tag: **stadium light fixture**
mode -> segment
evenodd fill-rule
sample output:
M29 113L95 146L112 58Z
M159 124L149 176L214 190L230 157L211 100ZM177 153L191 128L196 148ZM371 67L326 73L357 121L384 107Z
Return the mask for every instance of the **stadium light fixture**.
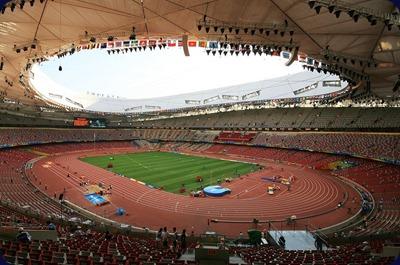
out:
M379 22L384 22L389 32L393 26L398 26L400 30L400 27L399 13L395 11L396 12L389 13L366 7L362 6L357 6L350 2L352 1L340 0L309 0L308 3L310 7L315 9L319 15L318 6L324 7L328 9L329 13L333 13L339 19L341 12L345 12L352 18L354 22L358 22L359 18L365 17L369 22L371 26L375 25Z
M359 14L354 14L353 18L354 22L356 22L357 23L359 18Z
M393 88L393 92L397 92L399 90L400 86L400 76L399 74L398 79L395 84Z
M391 31L393 26L393 23L390 21L392 20L386 19L384 22L387 27L388 30Z
M321 8L322 6L319 5L314 8L317 14L320 14Z

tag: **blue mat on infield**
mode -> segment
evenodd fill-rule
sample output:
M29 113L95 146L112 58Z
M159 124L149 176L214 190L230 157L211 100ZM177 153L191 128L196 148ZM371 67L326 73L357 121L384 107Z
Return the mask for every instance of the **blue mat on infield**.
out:
M215 186L209 186L204 188L203 191L207 196L209 196L220 197L230 193L231 191L231 190L217 185Z
M84 195L87 200L91 202L91 203L96 205L100 205L108 201L103 197L102 196L95 193L91 193L93 194L88 194Z

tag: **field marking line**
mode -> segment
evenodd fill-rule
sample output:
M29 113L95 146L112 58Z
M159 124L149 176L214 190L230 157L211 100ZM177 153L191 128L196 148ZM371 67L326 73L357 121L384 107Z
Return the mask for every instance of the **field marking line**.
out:
M151 189L145 192L141 195L140 195L136 201L138 204L142 198L146 195L154 191L155 191L155 189Z
M128 156L127 157L128 159L133 162L144 168L148 170L150 170L150 168L146 166L141 163L136 161Z

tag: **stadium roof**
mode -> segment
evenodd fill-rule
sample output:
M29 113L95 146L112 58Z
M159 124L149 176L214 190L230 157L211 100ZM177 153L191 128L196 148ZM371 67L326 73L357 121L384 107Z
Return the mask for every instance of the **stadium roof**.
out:
M156 39L181 38L186 34L189 38L209 40L227 40L231 42L292 44L300 47L301 52L330 64L335 64L359 73L363 72L370 76L372 90L378 94L384 96L393 94L393 87L400 72L400 50L399 15L391 16L389 22L380 21L381 17L389 16L397 10L391 1L381 0L372 0L336 1L337 5L333 10L340 10L342 15L338 18L326 8L321 8L319 14L311 8L307 0L189 0L59 0L29 1L13 0L7 4L3 14L0 13L0 55L3 59L3 69L0 73L0 87L7 97L24 103L41 105L45 103L27 84L29 64L34 60L71 50L72 43L76 46L86 43L93 37L98 41L106 41L109 36L121 39L130 37L134 26L136 38L152 38ZM204 28L205 22L215 25L235 25L242 30L238 34L229 33L228 29L222 34L211 29L207 34ZM257 29L271 27L293 31L293 37L287 31L283 37L279 34L261 34ZM253 24L257 31L253 34L245 33L243 29ZM366 18L368 14L373 15L372 19L379 18L375 26ZM323 2L330 2L319 0L314 7L318 7ZM203 23L203 28L200 32L197 25ZM353 9L352 18L346 12ZM389 31L387 23L395 25ZM26 2L21 10L21 2ZM346 63L342 58L349 58Z
M337 94L343 92L347 87L347 82L341 82L337 76L329 74L322 74L315 72L301 72L261 81L194 92L170 96L149 98L150 99L128 99L124 98L108 97L104 95L90 94L85 92L77 93L60 86L49 78L42 72L34 68L35 77L32 81L32 87L42 86L39 92L42 97L65 106L92 111L101 112L136 113L169 110L173 110L185 108L201 108L213 105L243 103L258 101L259 102L270 100L303 98L308 97L323 97L330 94Z

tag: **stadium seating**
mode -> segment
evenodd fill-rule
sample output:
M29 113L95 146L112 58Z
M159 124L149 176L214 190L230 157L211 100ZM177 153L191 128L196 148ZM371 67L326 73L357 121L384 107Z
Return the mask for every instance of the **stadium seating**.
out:
M245 143L249 142L255 137L256 133L250 133L232 132L220 132L218 136L215 139L216 142L232 142Z
M228 142L236 141L241 142L250 142L255 145L281 148L302 149L324 152L347 154L377 159L388 160L400 160L400 137L394 134L369 133L364 134L347 132L337 133L327 133L309 132L305 133L273 132L261 132L259 133L239 133L246 136L236 136L239 138L219 138L219 141ZM176 141L207 142L211 143L220 131L203 131L160 129L142 129L130 130L126 129L120 130L111 129L95 130L47 129L16 129L6 128L0 130L0 147L36 144L41 143L74 142L88 142L118 140L132 140L136 139L153 140Z
M138 128L176 128L199 129L209 129L230 130L254 128L263 129L316 129L341 130L345 129L349 130L390 129L398 128L400 125L398 118L399 112L399 108L333 108L328 107L324 108L279 108L253 109L240 111L222 112L205 115L197 115L186 117L178 117L166 119L154 120L137 122L133 122L132 125Z
M346 246L322 252L314 251L286 251L281 249L268 246L264 246L256 248L239 249L235 250L243 257L243 259L251 264L324 264L328 265L363 264L368 264L385 265L390 263L395 258L391 257L372 257L368 251L361 251L361 247L357 245L352 245L350 246Z
M0 197L3 202L11 203L21 208L30 209L43 215L48 216L48 215L53 216L60 212L60 207L55 203L51 203L51 200L46 196L37 190L26 178L24 174L24 166L27 161L37 156L36 155L26 152L18 150L2 150L0 153L1 160L0 169L0 177L2 184L0 187Z

